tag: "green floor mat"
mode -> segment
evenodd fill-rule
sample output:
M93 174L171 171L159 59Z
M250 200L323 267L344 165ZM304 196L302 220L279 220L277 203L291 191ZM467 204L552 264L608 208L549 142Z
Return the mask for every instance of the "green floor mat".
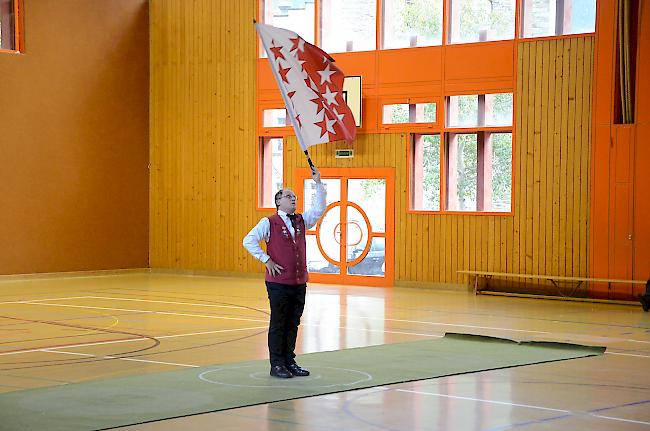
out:
M298 363L311 370L312 376L285 380L269 377L268 361L255 361L197 368L131 377L96 381L0 394L0 430L67 430L95 430L277 401L459 374L598 355L604 352L605 348L553 343L519 343L504 339L448 333L445 338L300 355Z

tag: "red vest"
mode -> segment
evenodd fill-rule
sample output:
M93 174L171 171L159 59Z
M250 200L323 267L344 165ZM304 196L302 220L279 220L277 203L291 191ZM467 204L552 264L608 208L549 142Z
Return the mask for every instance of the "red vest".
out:
M280 274L276 276L272 276L267 269L266 273L266 281L291 285L297 285L306 283L308 279L308 275L306 263L306 252L305 225L301 214L296 214L295 225L295 241L281 217L276 213L275 215L268 217L270 224L270 233L269 240L267 244L267 253L273 261L284 268Z

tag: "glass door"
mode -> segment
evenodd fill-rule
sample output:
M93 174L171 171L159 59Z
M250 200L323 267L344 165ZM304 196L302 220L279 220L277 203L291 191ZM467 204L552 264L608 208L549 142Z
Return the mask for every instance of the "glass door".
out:
M393 227L394 223L394 176L393 169L382 168L374 169L325 169L321 170L322 179L327 191L327 207L323 216L316 226L307 232L307 264L311 281L329 283L378 286L392 286L394 277ZM307 169L297 171L300 186L297 191L301 196L301 211L310 207L313 201L315 185Z

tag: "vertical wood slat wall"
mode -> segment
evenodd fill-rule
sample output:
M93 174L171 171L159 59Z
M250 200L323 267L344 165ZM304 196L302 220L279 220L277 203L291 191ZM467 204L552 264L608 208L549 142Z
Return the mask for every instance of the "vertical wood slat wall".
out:
M255 87L256 35L252 25L256 5L254 1L172 0L155 0L150 3L151 40L150 153L150 264L152 268L197 269L244 272L259 267L247 258L241 244L242 235L263 215L255 211L255 152L256 140Z
M256 36L252 26L255 2L231 2L158 0L151 3L151 222L150 259L152 268L198 269L234 273L261 272L261 265L249 257L241 245L241 238L260 218L270 213L255 210L257 140L255 134L255 80ZM587 276L591 87L593 64L593 36L520 42L518 46L515 124L514 216L446 215L406 213L407 149L408 134L360 135L354 145L355 159L334 159L334 149L343 145L334 143L311 147L312 158L319 167L392 167L396 168L395 280L431 283L463 283L456 270L470 269ZM294 136L285 141L285 178L292 187L295 168L307 166Z

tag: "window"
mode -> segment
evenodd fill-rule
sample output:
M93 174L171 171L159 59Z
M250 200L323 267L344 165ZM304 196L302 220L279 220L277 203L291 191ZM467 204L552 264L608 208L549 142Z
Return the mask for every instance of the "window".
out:
M493 94L451 96L447 98L448 110L446 144L446 209L450 211L511 212L512 178L512 129L513 107L512 93ZM453 128L464 129L454 133Z
M308 42L314 43L315 4L313 0L261 0L263 7L263 21L265 24L290 30L296 33Z
M491 136L492 153L491 187L492 197L491 201L484 204L488 209L486 211L501 212L511 212L512 182L512 133L492 133Z
M512 93L499 93L495 94L452 96L448 98L447 127L461 127L465 128L489 126L512 126L513 112L513 100Z
M515 34L515 0L450 0L449 42L453 44L496 40L513 39Z
M260 144L259 159L260 205L264 208L275 208L274 195L277 191L283 187L283 139L278 137L260 138Z
M19 42L19 24L20 20L18 19L20 2L17 0L0 0L0 49L3 50L17 51L20 49Z
M290 121L288 121L286 109L264 109L263 114L263 127L284 127L290 125Z
M596 0L522 0L522 37L536 37L549 36L595 32Z
M442 44L443 0L383 0L383 49L438 45Z
M329 53L338 52L372 50L376 49L376 0L321 0L321 13L320 17L321 41L321 48Z
M451 211L477 211L476 194L477 196L477 134L449 134L447 139L448 145L447 153L448 157L447 187L448 195L447 209Z
M412 135L411 150L411 171L410 180L411 206L413 210L436 211L440 211L441 157L441 146L439 134L416 134Z
M502 133L477 132L476 133L458 134L452 133L448 134L448 168L447 179L448 201L447 209L451 211L511 212L512 170L512 133Z
M436 103L418 103L416 104L389 104L383 106L383 118L382 123L387 124L418 123L436 123Z

